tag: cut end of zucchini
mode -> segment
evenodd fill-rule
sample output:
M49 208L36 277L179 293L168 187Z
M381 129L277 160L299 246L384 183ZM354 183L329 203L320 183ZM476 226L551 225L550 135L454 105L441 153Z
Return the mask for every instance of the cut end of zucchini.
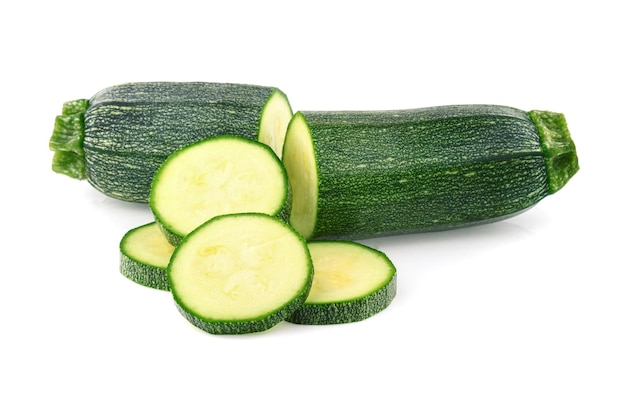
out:
M282 160L288 175L291 186L291 211L289 223L302 235L308 240L314 232L317 214L318 190L318 175L317 164L314 149L314 145L308 125L303 115L299 112L294 115L287 129Z
M303 302L310 289L312 281L313 268L308 248L304 239L286 224L274 217L259 213L220 215L205 223L186 236L176 249L168 267L168 276L172 292L178 308L188 321L201 329L213 334L238 334L258 332L268 329L285 319Z
M285 205L288 189L286 172L281 162L269 147L258 142L234 136L224 135L203 140L176 151L163 163L153 180L149 203L154 214L163 229L168 240L175 245L186 235L202 223L218 215L233 213L258 212L274 216L280 214Z
M175 247L168 242L165 238L156 222L152 222L135 228L127 232L122 239L120 243L120 270L121 274L138 284L157 289L164 290L169 290L169 285L167 279L167 267L171 256Z
M87 178L83 145L84 132L85 128L84 123L84 114L89 105L89 101L84 99L65 102L63 106L62 114L56 117L53 132L49 142L49 148L55 152L52 163L52 170L76 179L83 179Z
M316 325L347 323L361 321L378 313L389 306L396 294L396 268L384 253L358 243L349 241L315 241L308 244L314 267L314 277L309 295L301 307L296 310L288 320L293 323Z
M560 113L533 110L528 113L530 118L538 129L542 149L546 163L547 168L550 193L554 193L561 189L579 170L578 158L575 145L571 137L564 115Z
M288 99L284 93L277 89L270 95L263 108L260 123L258 141L268 145L276 154L281 159L283 148L287 126L293 114Z

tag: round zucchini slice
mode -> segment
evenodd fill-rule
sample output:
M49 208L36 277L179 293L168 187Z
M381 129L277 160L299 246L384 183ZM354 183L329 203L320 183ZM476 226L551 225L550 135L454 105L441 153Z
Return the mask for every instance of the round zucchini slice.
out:
M312 282L313 266L306 242L295 230L275 217L260 213L242 213L217 216L198 227L185 237L174 251L168 267L168 277L172 293L178 310L190 323L211 334L241 334L259 332L269 329L287 318L300 306L307 296Z
M167 266L170 258L175 248L165 238L156 222L152 222L129 230L120 241L120 272L127 278L141 285L162 290L169 290L169 285L167 279Z
M313 325L322 325L348 323L360 321L379 313L390 305L396 294L397 287L395 266L384 253L359 243L348 241L313 241L308 244L313 263L315 273L311 290L305 302L287 319L293 323Z
M197 142L177 151L167 158L158 171L152 183L149 204L168 241L176 246L183 237L204 222L218 215L237 213L257 212L275 216L285 217L288 189L287 174L280 160L270 147L259 142L231 135L222 135Z

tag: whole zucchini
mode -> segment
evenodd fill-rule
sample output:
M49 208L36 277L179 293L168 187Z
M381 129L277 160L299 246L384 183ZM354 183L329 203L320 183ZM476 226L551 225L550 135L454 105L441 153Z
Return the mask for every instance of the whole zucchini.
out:
M534 205L542 199L563 187L579 168L576 150L562 114L543 111L525 112L514 108L494 105L462 105L391 111L313 111L296 113L288 126L282 159L287 170L292 190L292 211L289 223L307 239L335 238L352 239L455 228L494 221L514 215Z
M64 103L62 114L56 118L50 146L55 153L52 164L53 170L78 179L86 179L98 190L111 197L133 202L147 202L153 176L166 157L175 151L194 142L217 135L229 134L257 140L267 144L280 155L286 127L293 113L286 96L278 88L243 84L199 82L146 82L124 84L104 89L88 100L84 99Z

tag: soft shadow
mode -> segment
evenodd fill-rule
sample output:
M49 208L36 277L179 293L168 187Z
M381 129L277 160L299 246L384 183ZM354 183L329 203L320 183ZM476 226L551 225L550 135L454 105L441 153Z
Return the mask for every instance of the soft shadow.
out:
M419 248L444 245L467 245L478 244L482 242L490 243L504 243L508 241L515 242L532 236L549 224L551 218L539 209L534 209L513 217L490 223L441 231L406 234L359 240L363 244L379 249L383 247L387 249L406 248L406 247Z

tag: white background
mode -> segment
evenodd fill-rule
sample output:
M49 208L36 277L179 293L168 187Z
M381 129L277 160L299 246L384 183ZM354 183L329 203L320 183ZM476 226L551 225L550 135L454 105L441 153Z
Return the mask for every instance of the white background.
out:
M625 130L624 14L614 2L494 1L346 2L207 2L201 7L189 1L139 3L112 1L5 2L0 6L2 147L2 259L0 298L0 397L172 396L199 395L210 396L315 396L468 397L626 397L626 284L623 201ZM158 80L235 82L277 86L287 93L294 110L411 108L464 103L487 103L564 112L578 149L581 169L565 188L522 215L499 223L463 230L371 240L364 242L387 253L398 269L398 295L387 311L355 324L320 327L281 324L264 333L241 336L212 336L194 328L177 313L169 293L138 286L118 274L118 242L126 230L152 220L147 206L116 201L97 192L88 183L52 173L48 143L54 120L64 101L89 97L102 88L125 82Z

